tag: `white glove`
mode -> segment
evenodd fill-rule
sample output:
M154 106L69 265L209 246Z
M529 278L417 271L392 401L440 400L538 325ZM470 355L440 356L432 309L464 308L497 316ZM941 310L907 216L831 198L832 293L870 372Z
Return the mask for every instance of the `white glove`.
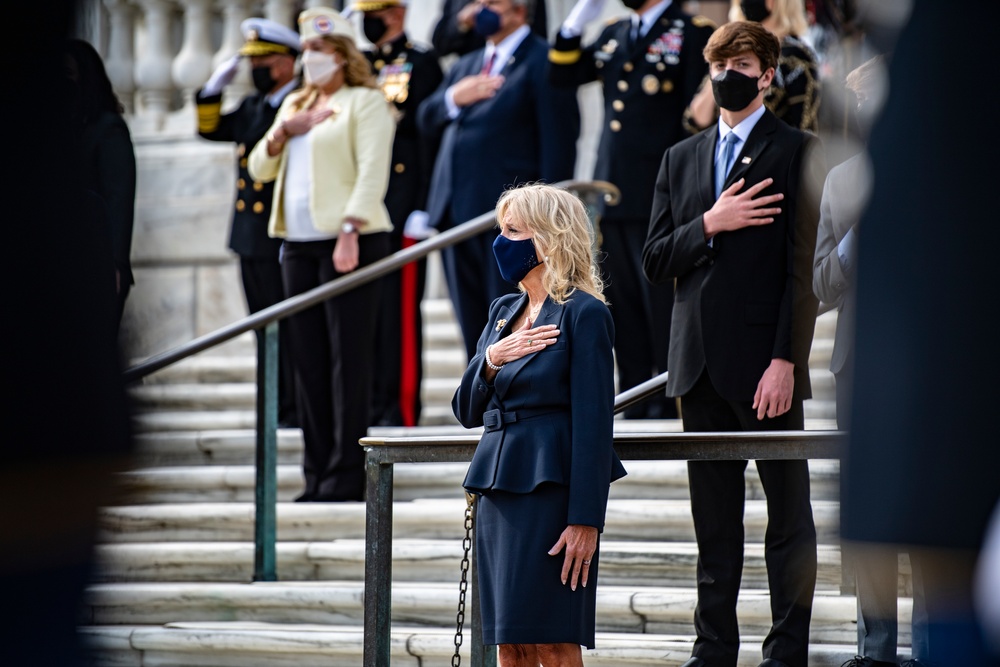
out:
M404 225L403 236L416 240L423 240L429 238L436 230L429 226L429 214L425 211L416 210L410 213Z
M565 37L575 37L580 35L586 25L599 17L603 10L606 0L578 0L563 24L561 30L561 34Z
M218 66L202 89L202 93L206 96L212 96L221 93L224 87L231 83L236 74L239 65L242 59L241 55L235 55Z

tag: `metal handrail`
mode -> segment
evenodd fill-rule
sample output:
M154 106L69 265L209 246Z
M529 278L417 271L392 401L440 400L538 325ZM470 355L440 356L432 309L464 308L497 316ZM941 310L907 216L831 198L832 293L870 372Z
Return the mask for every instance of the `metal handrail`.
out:
M421 463L470 462L481 437L477 434L448 437L366 437L360 441L366 452L366 513L364 611L364 667L390 667L392 556L393 470L395 463ZM840 456L844 433L837 431L764 431L746 432L617 433L614 437L614 447L621 460L773 460L836 459ZM471 667L496 667L496 651L487 651L482 642L481 621L478 605L477 557L473 547L471 571L472 622L469 629ZM631 404L632 399L624 394L648 394L658 390L666 380L666 373L617 397L616 409Z
M132 382L195 354L214 347L251 330L263 328L269 324L305 310L328 299L338 296L395 271L407 264L425 257L432 252L471 238L495 225L494 211L479 215L473 219L334 280L271 306L177 347L156 355L127 369L124 373L125 383ZM556 187L576 191L584 196L602 196L608 205L616 205L621 195L616 185L603 181L581 181L569 180L556 183Z

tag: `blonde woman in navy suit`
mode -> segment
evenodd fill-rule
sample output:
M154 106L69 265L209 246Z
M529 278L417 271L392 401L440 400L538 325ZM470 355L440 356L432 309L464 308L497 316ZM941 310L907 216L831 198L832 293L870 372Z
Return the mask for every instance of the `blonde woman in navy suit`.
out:
M522 293L502 296L492 303L488 322L453 400L453 410L463 426L485 428L463 486L479 495L477 545L484 645L499 645L500 667L582 666L581 646L594 647L599 534L603 528L610 483L626 474L612 447L614 387L612 350L614 329L592 253L591 228L582 202L568 192L551 186L533 185L505 192L496 209L501 232L493 247L502 276L519 287Z

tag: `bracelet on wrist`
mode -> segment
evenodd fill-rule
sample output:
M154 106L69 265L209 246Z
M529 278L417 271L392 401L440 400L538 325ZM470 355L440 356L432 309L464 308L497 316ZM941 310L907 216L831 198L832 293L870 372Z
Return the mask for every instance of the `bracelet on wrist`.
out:
M485 351L485 360L487 365L491 370L498 371L502 369L505 364L496 365L492 362L490 354L490 346L488 346Z

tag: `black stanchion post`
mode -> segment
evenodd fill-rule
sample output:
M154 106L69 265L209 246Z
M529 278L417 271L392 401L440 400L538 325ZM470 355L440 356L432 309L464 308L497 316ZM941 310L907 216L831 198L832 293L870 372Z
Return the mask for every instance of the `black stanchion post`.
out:
M364 667L390 667L392 554L393 464L379 461L379 451L368 448L366 455L367 482L366 491L366 547L364 603Z
M262 336L258 337L257 364L256 429L256 442L255 461L256 465L255 502L254 581L276 581L276 522L277 480L276 462L277 456L278 386L278 332L279 324L276 320L265 327Z

